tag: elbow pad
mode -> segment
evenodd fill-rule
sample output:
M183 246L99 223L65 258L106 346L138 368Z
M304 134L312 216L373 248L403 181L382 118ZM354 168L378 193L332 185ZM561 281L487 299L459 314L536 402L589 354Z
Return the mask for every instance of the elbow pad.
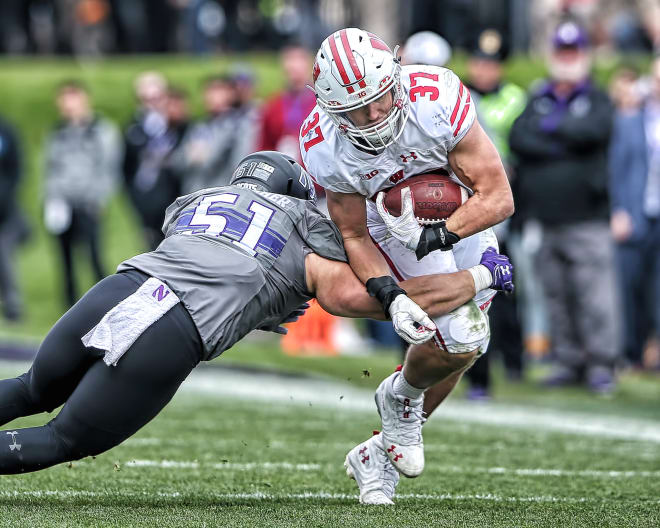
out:
M451 250L454 244L460 241L460 237L446 228L446 222L444 220L431 225L425 226L422 233L415 253L418 261L434 250L446 251Z

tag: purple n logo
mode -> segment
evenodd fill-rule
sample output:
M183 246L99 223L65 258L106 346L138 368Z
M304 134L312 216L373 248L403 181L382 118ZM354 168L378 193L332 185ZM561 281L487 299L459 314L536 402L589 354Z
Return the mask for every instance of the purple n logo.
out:
M153 291L152 296L155 297L157 296L159 302L163 300L170 292L170 291L165 289L165 287L162 283L157 289Z

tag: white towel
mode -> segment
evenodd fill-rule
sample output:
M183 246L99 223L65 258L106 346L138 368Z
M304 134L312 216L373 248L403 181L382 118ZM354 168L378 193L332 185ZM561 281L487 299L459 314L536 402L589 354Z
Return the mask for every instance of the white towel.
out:
M151 277L134 293L126 298L105 314L98 324L80 339L86 347L91 347L106 351L103 361L109 366L116 366L118 361L144 331L159 319L181 300L161 280Z

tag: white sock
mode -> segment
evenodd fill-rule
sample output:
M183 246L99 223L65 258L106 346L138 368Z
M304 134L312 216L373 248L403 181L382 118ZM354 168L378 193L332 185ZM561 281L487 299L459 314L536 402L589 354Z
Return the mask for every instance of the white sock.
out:
M395 394L404 396L411 399L417 399L423 394L426 389L417 388L409 384L406 380L404 374L405 371L401 371L397 377L394 381L393 386L393 390Z

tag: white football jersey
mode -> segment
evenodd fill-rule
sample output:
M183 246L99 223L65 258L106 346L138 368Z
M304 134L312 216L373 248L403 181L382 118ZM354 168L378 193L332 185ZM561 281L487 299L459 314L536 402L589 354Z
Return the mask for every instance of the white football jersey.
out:
M402 67L401 80L410 102L410 115L398 140L378 154L363 152L341 135L337 128L317 104L301 127L300 148L303 161L308 172L319 185L331 191L345 193L359 193L369 198L411 176L443 169L459 183L448 163L448 154L465 135L475 121L475 111L469 91L452 71L445 68L422 65L411 65Z

